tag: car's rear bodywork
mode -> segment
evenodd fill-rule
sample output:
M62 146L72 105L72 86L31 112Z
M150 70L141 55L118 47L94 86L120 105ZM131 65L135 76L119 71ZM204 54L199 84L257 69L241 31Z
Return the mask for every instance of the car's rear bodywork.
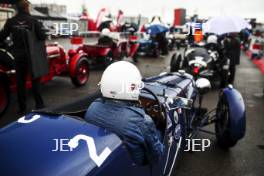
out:
M141 39L140 41L139 39L139 44L138 53L140 54L142 53L149 56L153 56L158 57L159 54L157 53L159 52L158 43L155 41L151 39Z
M0 171L1 175L66 175L72 176L75 175L85 175L100 172L100 167L97 167L96 159L102 162L99 166L104 167L108 165L111 161L117 157L119 152L123 150L121 140L115 135L101 128L96 127L81 120L72 118L62 115L29 114L25 119L21 118L16 122L0 130L0 138L1 164ZM70 139L74 139L77 135L89 136L94 141L85 141L84 137L78 140L79 145L74 149L69 148L69 146L57 146L59 141L68 143ZM99 155L108 148L109 153L103 157ZM95 152L95 156L99 158L91 158L90 152ZM94 147L95 151L90 151Z

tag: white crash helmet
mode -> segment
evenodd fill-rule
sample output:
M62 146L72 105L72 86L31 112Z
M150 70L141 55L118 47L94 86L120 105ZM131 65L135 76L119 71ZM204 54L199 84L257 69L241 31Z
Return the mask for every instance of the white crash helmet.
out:
M126 61L120 61L114 63L107 67L105 71L103 73L100 84L100 89L103 96L103 97L121 100L128 100L137 101L139 98L140 88L141 90L144 86L142 81L142 77L137 67L131 63Z
M101 34L101 35L106 36L110 36L111 31L107 28L103 28Z
M216 35L212 35L208 36L207 40L207 44L217 44L217 41L218 39Z

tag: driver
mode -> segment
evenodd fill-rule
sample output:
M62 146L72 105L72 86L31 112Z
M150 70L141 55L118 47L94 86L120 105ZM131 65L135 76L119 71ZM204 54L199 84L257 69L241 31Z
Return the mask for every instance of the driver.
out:
M219 52L220 48L218 42L218 37L215 35L209 35L206 42L206 48L211 50Z
M152 119L144 112L144 110L136 106L138 103L140 90L143 86L141 75L137 67L130 63L125 61L120 61L112 64L105 70L102 76L100 84L100 89L103 97L94 101L87 110L85 117L86 121L111 131L118 135L124 142L132 156L135 163L141 165L158 160L162 155L164 147L159 138L159 134Z
M218 37L215 35L209 35L207 39L206 46L204 47L208 50L216 51L219 55L220 60L222 57L223 59L223 54L221 48L221 47L218 41Z
M115 43L117 43L115 39L112 37L111 32L108 28L104 28L101 33L101 35L99 39L98 40L98 44L101 45L105 45L114 46Z

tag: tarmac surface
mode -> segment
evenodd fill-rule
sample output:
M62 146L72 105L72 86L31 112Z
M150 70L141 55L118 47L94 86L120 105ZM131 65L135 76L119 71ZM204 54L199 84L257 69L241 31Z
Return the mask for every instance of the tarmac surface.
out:
M264 87L264 75L262 75L253 63L252 63L242 51L241 56L241 63L238 67L234 87L238 89L242 94L246 105L247 115L247 130L245 138L238 142L237 145L229 150L223 150L217 147L215 136L207 134L200 133L199 138L211 139L211 146L203 152L183 152L176 164L173 175L182 176L260 176L264 175L264 97L260 98L255 96L255 94L261 92ZM50 107L59 105L76 100L86 95L94 92L98 89L97 85L101 77L103 70L91 70L89 81L86 85L80 88L75 88L68 77L57 77L43 86L42 91L43 97L45 101L45 106ZM144 77L156 75L165 71L169 71L170 53L167 57L154 58L140 57L137 65ZM20 117L16 114L17 110L16 96L12 94L10 106L5 115L0 118L0 127L2 127L19 118ZM214 108L217 102L219 90L212 90L205 98L204 103L206 107ZM30 91L28 94L28 104L29 108L34 108L34 102ZM66 48L71 47L63 42L59 40ZM207 128L214 130L213 124Z

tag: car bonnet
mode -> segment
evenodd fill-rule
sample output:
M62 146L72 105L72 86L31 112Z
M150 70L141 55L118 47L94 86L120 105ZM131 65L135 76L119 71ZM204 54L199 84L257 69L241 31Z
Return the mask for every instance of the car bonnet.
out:
M115 134L108 132L104 129L92 125L82 120L71 118L69 116L61 115L48 115L31 113L25 117L20 118L19 120L1 129L0 130L0 175L40 175L58 175L56 176L65 175L84 175L95 170L110 161L113 156L114 151L121 145L121 141Z

